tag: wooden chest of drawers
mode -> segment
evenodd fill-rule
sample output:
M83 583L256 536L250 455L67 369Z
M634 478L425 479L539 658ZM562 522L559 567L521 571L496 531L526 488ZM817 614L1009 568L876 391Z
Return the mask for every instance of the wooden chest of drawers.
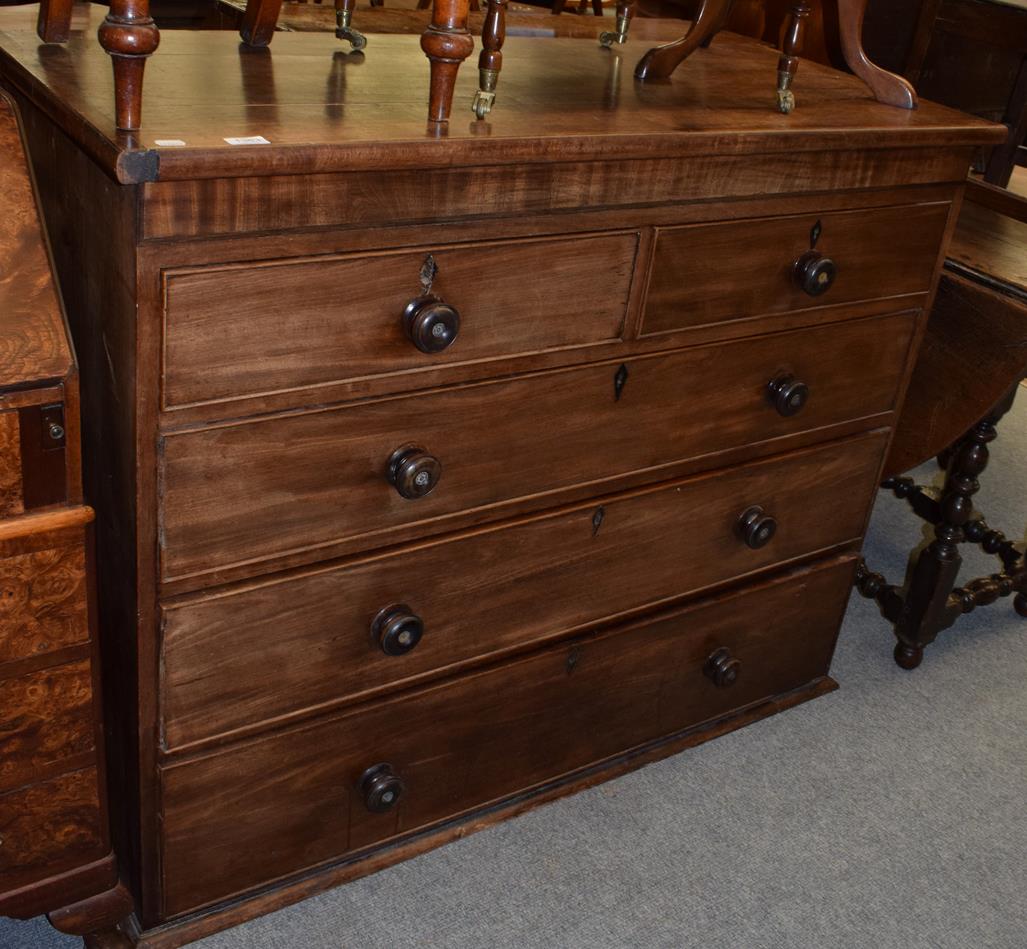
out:
M389 36L317 104L334 47L321 35L281 35L274 50L289 66L270 74L268 57L239 57L229 36L169 33L148 77L147 126L134 141L108 138L102 106L42 67L15 11L0 18L3 80L23 101L70 305L91 416L85 475L100 516L102 553L118 567L101 577L120 715L111 760L120 773L118 838L137 908L121 931L142 946L175 946L830 690L829 666L862 535L973 148L1002 131L927 104L912 115L872 103L854 80L810 65L799 109L788 119L770 109L775 53L725 35L669 84L639 91L587 42L508 43L510 97L491 123L452 122L447 136L424 135L421 98L388 78L420 63L415 42ZM100 53L71 45L80 75L107 74ZM232 147L224 137L263 134L270 145ZM369 107L376 93L394 103L390 115ZM209 98L211 68L220 77L218 102ZM177 80L156 68L178 60ZM206 80L188 79L202 56Z

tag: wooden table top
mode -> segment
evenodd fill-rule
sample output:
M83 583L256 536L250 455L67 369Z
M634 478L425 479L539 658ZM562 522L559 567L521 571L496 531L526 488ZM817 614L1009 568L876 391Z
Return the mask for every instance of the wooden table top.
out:
M507 43L496 108L486 121L476 121L469 108L478 78L473 55L460 71L452 121L441 127L425 123L429 67L416 36L376 36L363 54L347 54L332 34L282 32L266 50L248 49L229 31L164 31L158 52L147 62L141 128L136 134L114 130L112 68L95 35L106 9L94 6L75 25L68 45L41 45L34 31L37 6L0 8L0 66L4 79L33 100L111 175L122 182L377 169L417 168L583 160L685 158L689 156L988 143L1005 139L1005 128L927 102L911 111L878 104L857 78L805 61L796 80L797 109L786 117L774 107L778 53L758 42L726 33L688 60L667 83L640 83L633 78L633 68L649 44L636 40L610 52L591 40L512 37ZM271 144L239 145L225 140L257 136Z
M4 390L23 388L61 379L73 368L73 358L66 336L63 316L51 276L48 254L36 207L31 178L12 104L5 95L0 94L0 403Z
M959 220L950 245L947 264L948 269L988 286L992 289L1027 302L1027 220L1020 220L971 200L972 195L969 191L961 210ZM1027 199L1020 199L1020 204L1027 214Z
M576 15L570 12L555 17L541 9L533 10L508 10L506 21L506 36L555 37L597 39L601 32L614 30L617 22L612 14L601 17ZM360 5L354 12L353 27L366 34L421 34L430 22L432 11ZM284 2L278 21L279 30L301 32L334 32L336 25L334 3L302 3ZM668 42L678 38L687 30L687 22L680 19L635 17L630 28L636 39L658 42ZM217 0L218 11L240 21L246 7L246 0ZM486 13L472 11L469 15L468 29L479 36Z

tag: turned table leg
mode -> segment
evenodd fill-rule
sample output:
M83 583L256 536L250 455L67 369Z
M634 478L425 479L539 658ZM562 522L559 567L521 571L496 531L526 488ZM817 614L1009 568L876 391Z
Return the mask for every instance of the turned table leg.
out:
M502 48L505 37L507 0L489 0L482 31L482 50L479 57L479 88L471 106L478 119L484 119L491 110L495 100L495 94L502 63Z
M430 62L429 122L438 123L448 122L451 110L455 84L460 65L472 53L474 44L467 27L469 0L434 0L431 22L421 38L421 46Z
M867 0L838 0L838 10L840 37L844 58L851 71L865 82L877 100L883 103L908 109L916 108L918 101L917 96L912 86L907 80L872 63L867 56L862 43L862 30Z
M283 0L247 0L243 21L240 31L241 38L246 45L257 47L264 47L270 43L275 31L278 18Z
M795 105L795 99L791 87L799 65L798 55L803 45L804 22L811 12L811 8L807 0L801 0L791 8L789 21L782 46L782 53L778 65L777 102L779 110L785 114L791 114Z
M158 48L159 32L149 13L149 0L111 0L109 12L98 31L99 43L112 58L115 92L116 127L122 130L137 130L140 124L143 76L146 59Z
M350 41L354 52L363 49L367 43L366 36L358 31L352 28L351 23L356 0L335 0L336 18L336 27L335 34L338 39Z
M618 0L616 8L616 31L604 31L600 33L599 40L601 46L609 48L614 44L624 44L627 40L631 20L634 14L634 0Z
M703 0L690 29L685 36L669 44L651 49L641 59L635 69L635 77L642 80L655 79L667 79L684 60L699 47L706 45L725 22L733 0Z
M53 43L64 43L69 39L73 0L41 0L37 21L37 33L44 42Z

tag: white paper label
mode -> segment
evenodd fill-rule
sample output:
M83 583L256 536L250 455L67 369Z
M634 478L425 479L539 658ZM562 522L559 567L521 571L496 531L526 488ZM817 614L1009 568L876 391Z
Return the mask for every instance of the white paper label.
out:
M251 136L249 137L230 137L224 138L225 142L231 145L251 145L270 144L269 140L262 136Z
M163 139L161 140L155 140L154 144L158 147L181 147L186 146L186 142L184 140L176 139Z

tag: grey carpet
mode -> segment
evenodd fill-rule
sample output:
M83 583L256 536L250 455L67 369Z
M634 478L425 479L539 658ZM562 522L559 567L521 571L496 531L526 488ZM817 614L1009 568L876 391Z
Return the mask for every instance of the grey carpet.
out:
M200 942L201 949L533 949L622 949L626 947L728 949L1026 949L1027 929L1027 621L1015 616L1008 600L965 618L930 649L920 670L905 674L891 662L892 638L871 603L852 599L832 670L843 687L836 693L313 899ZM1018 539L1027 519L1027 392L1005 423L979 501L993 523ZM897 578L919 524L898 502L881 496L866 549L872 565ZM39 922L0 922L2 949L48 949L76 945ZM976 556L967 565L976 573L992 572L992 561Z

